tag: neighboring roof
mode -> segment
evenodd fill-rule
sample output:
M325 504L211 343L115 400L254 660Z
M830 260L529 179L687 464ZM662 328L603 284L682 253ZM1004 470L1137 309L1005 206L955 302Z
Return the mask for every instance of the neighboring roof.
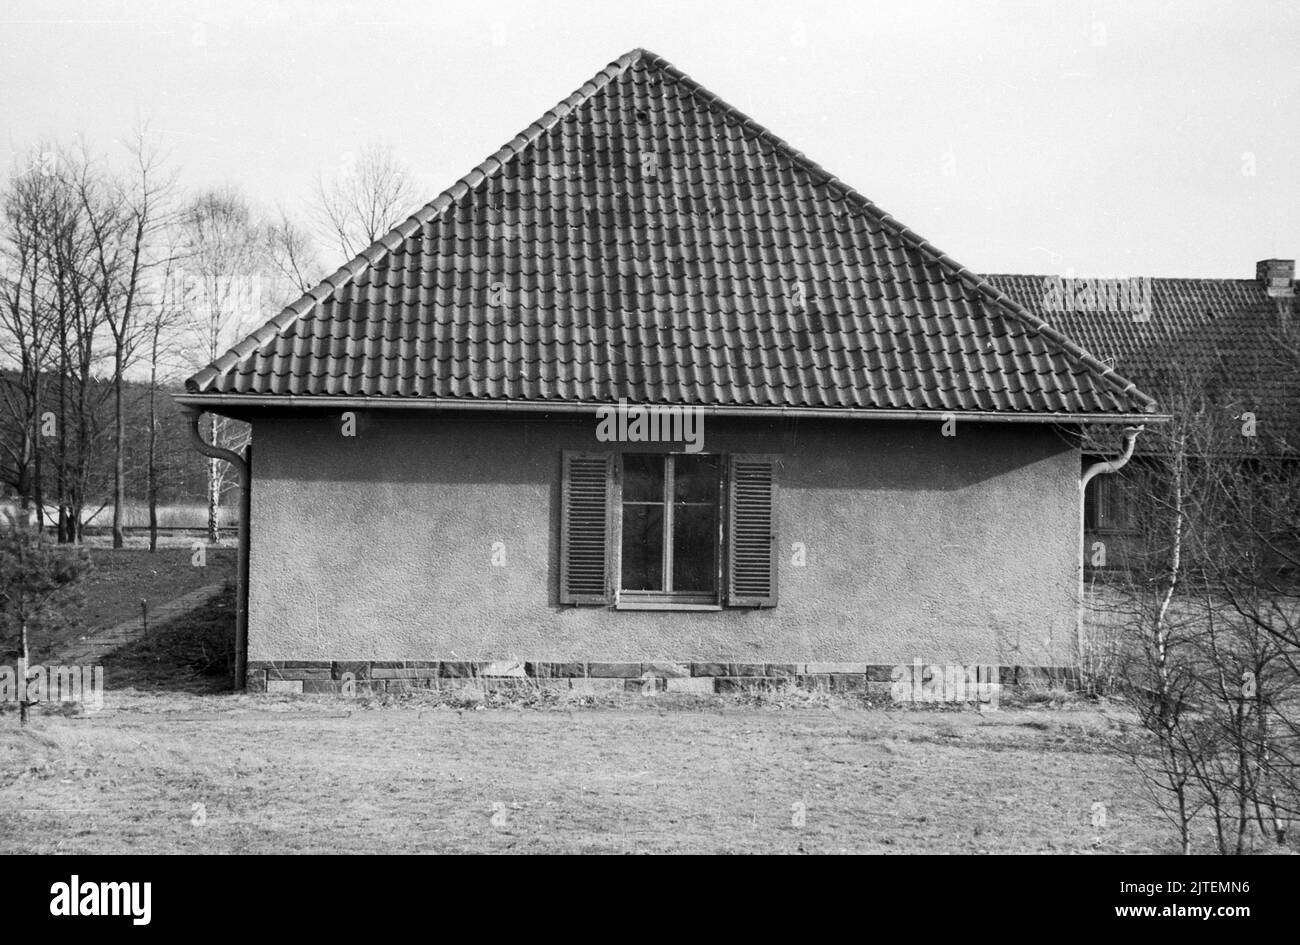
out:
M991 274L984 279L1029 312L1048 321L1156 397L1162 408L1173 412L1188 396L1188 388L1223 407L1225 418L1237 419L1248 410L1258 418L1259 445L1266 449L1300 450L1300 315L1294 294L1278 298L1257 279L1144 278L1135 280L1072 280L1046 276Z
M654 54L637 49L611 64L456 184L188 382L188 404L294 398L295 403L376 397L376 405L506 404L672 403L773 412L796 409L923 412L1117 419L1154 411L1153 401L1117 372L1005 297L758 124L729 106Z

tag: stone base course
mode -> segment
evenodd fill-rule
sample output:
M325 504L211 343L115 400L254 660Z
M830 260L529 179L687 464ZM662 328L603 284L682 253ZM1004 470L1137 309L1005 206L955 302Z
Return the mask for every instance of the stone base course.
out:
M593 694L620 691L648 694L661 692L702 694L797 689L890 695L896 666L881 664L820 662L790 663L677 662L401 661L285 661L249 661L246 691L272 694L333 693L340 695L474 687L481 688L546 687ZM998 666L997 682L1002 692L1033 688L1079 689L1078 671L1060 667ZM910 674L913 664L899 664Z

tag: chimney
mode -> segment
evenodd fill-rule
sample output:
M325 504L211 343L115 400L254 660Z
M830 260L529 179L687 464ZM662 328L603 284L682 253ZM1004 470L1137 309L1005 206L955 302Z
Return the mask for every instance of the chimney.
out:
M1292 298L1295 294L1295 259L1268 259L1257 262L1256 277L1271 298Z

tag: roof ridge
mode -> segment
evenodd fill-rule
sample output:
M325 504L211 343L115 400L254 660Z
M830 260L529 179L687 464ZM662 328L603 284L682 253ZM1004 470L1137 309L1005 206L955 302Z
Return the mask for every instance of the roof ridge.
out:
M1062 273L989 272L981 274L987 279L1023 278L1027 279L1070 278L1078 280L1101 280L1149 279L1154 282L1238 283L1257 284L1259 280L1251 277L1207 277L1185 276L1154 276L1150 275L1124 276L1081 275L1067 276Z
M369 268L466 194L502 168L506 161L531 144L568 114L587 101L635 63L648 57L660 59L646 49L638 47L614 60L451 185L310 289L232 347L213 363L186 380L185 389L198 392L245 357L290 327L297 319Z

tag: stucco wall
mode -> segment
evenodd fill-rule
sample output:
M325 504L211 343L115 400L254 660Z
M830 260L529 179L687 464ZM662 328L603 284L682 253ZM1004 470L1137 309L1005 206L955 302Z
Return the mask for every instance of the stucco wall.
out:
M832 661L905 662L915 659L1062 666L1073 662L1079 554L1078 453L1055 432L1039 426L959 424L955 437L942 437L938 423L707 420L705 451L778 452L779 605L769 611L636 612L557 604L558 509L561 449L597 449L594 420L462 419L413 414L363 417L356 438L341 437L338 416L262 419L254 424L249 656L251 660L435 659ZM792 566L793 542L806 545L806 567ZM504 566L492 566L493 543L504 542Z

